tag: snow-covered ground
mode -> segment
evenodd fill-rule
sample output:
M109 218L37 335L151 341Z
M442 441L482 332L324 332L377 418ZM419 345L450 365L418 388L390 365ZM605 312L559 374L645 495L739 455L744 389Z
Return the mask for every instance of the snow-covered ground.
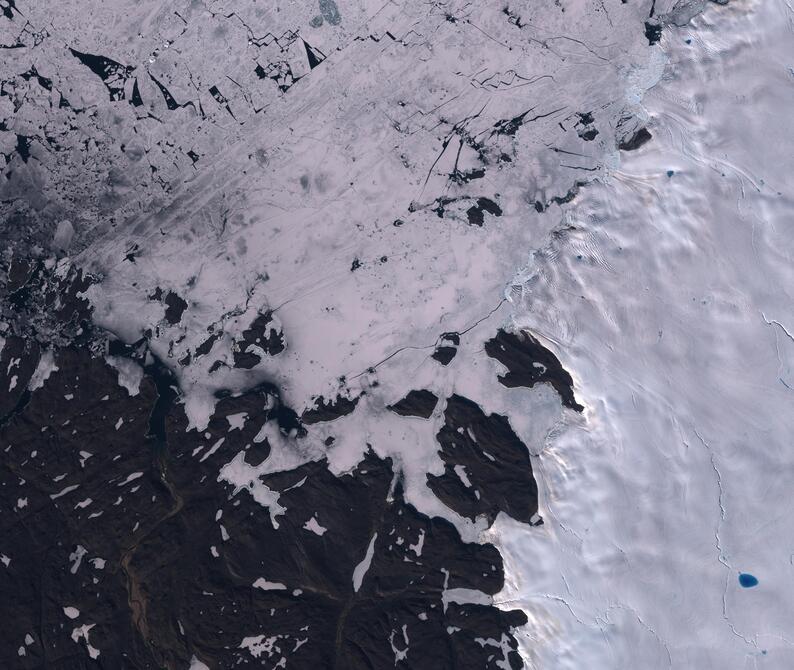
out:
M563 365L574 372L587 415L551 440L535 462L545 526L528 530L501 517L491 532L505 552L511 578L501 600L531 614L523 636L530 668L794 668L794 500L790 490L794 469L794 294L794 183L791 179L794 95L794 11L785 0L712 5L686 28L666 31L662 44L671 59L662 82L644 98L655 140L624 160L604 183L589 188L561 222L562 238L533 253L517 279L524 293L515 306L515 319L557 341ZM758 586L742 589L739 573L757 576Z

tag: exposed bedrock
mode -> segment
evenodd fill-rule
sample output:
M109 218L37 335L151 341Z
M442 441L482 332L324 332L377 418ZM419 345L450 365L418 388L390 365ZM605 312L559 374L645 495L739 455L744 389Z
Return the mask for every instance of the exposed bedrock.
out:
M483 514L491 524L501 511L519 521L529 523L538 510L537 486L532 471L528 450L511 428L507 418L498 414L487 414L473 401L455 394L447 401L444 413L445 423L437 435L437 440L441 448L439 454L445 465L444 474L437 476L428 474L428 485L439 499L460 515L472 519Z
M390 460L369 452L353 470L337 478L320 459L292 469L253 476L249 486L233 486L218 473L241 453L240 471L260 465L269 454L268 440L258 435L266 423L297 444L301 440L296 413L280 405L276 390L264 385L241 395L221 397L206 431L186 431L187 421L178 397L169 393L170 378L147 369L134 396L117 383L117 371L83 349L57 349L51 374L1 423L0 516L0 583L5 605L15 611L0 631L0 655L19 668L188 668L193 657L212 668L277 666L283 658L291 668L521 668L512 629L526 622L525 614L484 605L451 603L443 598L447 589L473 589L493 595L503 587L502 560L493 545L464 543L451 522L423 515L405 501ZM484 417L455 398L448 407L449 420L468 426L500 459L517 449L499 419ZM38 349L10 340L2 353L19 357L20 385L36 365ZM475 480L487 491L488 478ZM164 432L151 429L160 420Z
M497 360L507 368L507 373L498 376L499 382L507 387L532 387L539 383L548 383L556 390L565 406L580 412L585 408L576 401L573 390L573 380L569 372L564 369L555 355L538 341L531 333L524 331L513 333L500 329L495 337L485 342L485 351L487 355Z

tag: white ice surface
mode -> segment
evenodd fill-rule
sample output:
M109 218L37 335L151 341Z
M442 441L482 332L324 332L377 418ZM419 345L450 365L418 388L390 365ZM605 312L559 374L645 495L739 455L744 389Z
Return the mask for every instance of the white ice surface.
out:
M190 665L188 670L210 670L209 667L194 656L192 655Z
M247 648L250 654L255 658L259 658L264 652L267 658L271 658L275 653L280 653L280 649L277 645L280 635L273 636L260 635L245 637L240 644L240 648Z
M71 637L75 643L79 643L81 639L84 639L89 655L91 659L97 659L100 655L100 651L90 643L90 632L97 624L85 624L72 630Z
M563 669L665 668L742 669L794 667L794 498L791 494L794 385L792 371L794 320L794 181L791 177L794 97L793 11L785 0L712 6L689 27L664 34L671 61L663 82L645 97L655 140L624 160L603 185L591 187L563 223L575 225L554 243L537 250L515 281L521 287L514 318L558 342L563 365L574 372L587 412L582 420L570 421L535 460L545 526L527 529L500 517L491 534L505 552L510 581L498 599L507 607L523 607L531 617L522 641L530 667ZM761 581L756 588L740 588L739 572L750 572Z
M286 590L287 587L282 583L276 582L271 582L263 578L258 578L253 584L253 588L258 588L264 590Z
M233 496L246 489L254 500L269 510L272 524L277 529L279 525L276 517L283 514L287 511L279 502L279 493L271 489L259 479L259 475L266 471L265 467L253 467L245 461L243 452L239 452L232 461L222 468L218 477L218 481L226 481L234 486Z
M80 613L77 608L71 606L63 607L64 614L70 619L75 619L79 617Z
M352 579L354 592L358 592L365 576L370 566L374 553L375 543L377 539L378 533L374 533L369 543L364 557L357 565L354 570Z
M303 528L320 536L327 532L327 528L321 526L319 522L317 521L316 516L312 516L304 525Z
M130 396L137 395L140 391L140 384L143 378L143 369L135 362L127 358L115 356L106 356L106 362L118 371L118 383L127 390Z
M42 353L32 376L28 384L28 390L34 391L42 387L53 372L58 371L58 367L55 360L54 349L45 349Z

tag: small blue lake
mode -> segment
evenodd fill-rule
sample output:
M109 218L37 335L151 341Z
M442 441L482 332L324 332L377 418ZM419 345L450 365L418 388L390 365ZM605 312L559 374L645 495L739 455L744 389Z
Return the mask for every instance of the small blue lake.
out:
M738 578L740 585L744 588L750 588L754 587L758 585L759 581L754 575L747 573L740 573Z

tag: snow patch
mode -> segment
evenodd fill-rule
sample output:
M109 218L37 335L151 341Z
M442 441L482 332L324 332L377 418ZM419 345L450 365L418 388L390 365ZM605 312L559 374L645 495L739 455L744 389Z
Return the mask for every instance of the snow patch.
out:
M355 567L353 574L353 586L354 592L358 592L362 584L364 578L370 566L374 553L375 544L378 534L376 531L372 537L367 548L365 555L361 562Z

